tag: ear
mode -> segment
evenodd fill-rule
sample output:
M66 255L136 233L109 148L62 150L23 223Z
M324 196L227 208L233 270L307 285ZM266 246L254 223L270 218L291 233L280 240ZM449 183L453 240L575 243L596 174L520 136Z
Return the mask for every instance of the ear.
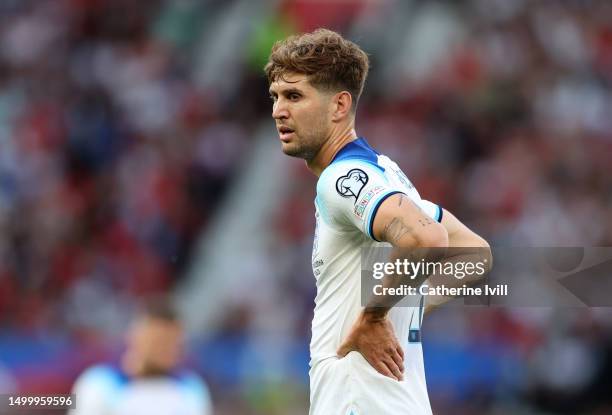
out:
M335 94L332 100L334 108L332 115L332 120L337 122L342 120L349 116L350 116L353 103L351 94L347 91L342 91L336 94Z

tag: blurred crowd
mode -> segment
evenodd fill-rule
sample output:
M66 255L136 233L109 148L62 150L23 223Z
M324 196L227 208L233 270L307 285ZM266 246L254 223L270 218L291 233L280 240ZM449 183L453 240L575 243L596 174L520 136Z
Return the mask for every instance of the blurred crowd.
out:
M124 4L117 1L33 1L29 2L2 2L0 9L0 197L0 316L3 326L23 330L50 327L73 330L90 327L112 330L134 297L169 290L181 276L193 242L212 214L237 164L239 143L247 139L245 123L227 123L221 103L195 84L188 48L181 41L182 22L170 3Z
M241 149L248 149L248 119L228 122L229 101L215 96L216 92L196 85L196 67L190 54L200 33L198 15L191 14L189 2L64 1L3 1L0 5L0 360L0 390L67 391L79 370L121 341L120 336L140 298L171 290L182 277L194 243L209 221L238 164Z
M227 46L236 77L232 87L203 81L210 66L199 54L224 41L207 30L243 1L169 1L132 2L84 0L11 1L0 3L0 365L0 387L30 390L52 387L65 391L81 368L95 357L111 356L138 297L172 290L183 276L196 240L214 217L215 210L253 143L250 133L270 115L266 83L261 71L272 41L289 33L324 26L340 31L366 48L373 65L358 111L357 132L403 168L422 195L453 212L495 246L612 246L612 4L605 1L558 1L498 0L444 1L288 0L266 3L246 39ZM426 369L434 410L439 414L612 413L608 391L612 389L612 312L606 309L482 309L442 310L424 323ZM194 345L193 364L208 378L214 394L228 413L301 413L307 389L306 366L314 283L309 262L314 224L314 177L297 161L292 172L292 191L278 201L273 228L284 278L281 287L293 301L292 337L299 346L285 373L298 373L295 390L290 382L276 392L250 384L256 376L243 376L238 363L214 365L248 348L254 317L247 303L234 309L212 334Z

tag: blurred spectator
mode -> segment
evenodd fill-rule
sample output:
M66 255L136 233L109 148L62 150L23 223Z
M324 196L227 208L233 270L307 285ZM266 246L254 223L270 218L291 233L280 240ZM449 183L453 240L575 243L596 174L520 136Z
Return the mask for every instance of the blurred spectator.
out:
M173 290L189 263L196 238L205 231L250 146L253 127L272 120L260 65L273 41L291 31L326 25L360 41L371 55L372 69L366 94L361 98L358 133L400 164L424 197L449 208L495 245L611 246L612 242L612 116L612 4L604 0L531 2L522 0L418 1L346 1L288 0L258 3L258 13L239 15L252 1L176 0L146 2L43 0L0 3L0 354L22 390L64 391L84 365L114 354L128 314L139 296ZM608 393L612 356L612 316L606 310L580 309L557 316L556 310L480 310L434 315L424 325L428 377L434 410L440 413L570 413L603 414L612 411ZM211 385L227 413L303 413L313 283L308 259L314 226L312 178L299 165L287 174L294 190L279 198L272 225L275 239L269 258L254 259L283 276L277 292L264 298L239 298L215 331L194 342L198 367L211 376ZM260 358L268 346L259 329L281 299L285 305L275 318L282 321L287 338L272 360Z
M178 366L181 358L184 339L181 324L175 312L167 301L158 299L149 303L136 319L127 334L127 347L119 367L99 364L86 370L77 380L73 389L77 404L70 415L149 414L169 415L179 413L187 415L212 415L212 405L207 387L197 375L189 372L179 371Z

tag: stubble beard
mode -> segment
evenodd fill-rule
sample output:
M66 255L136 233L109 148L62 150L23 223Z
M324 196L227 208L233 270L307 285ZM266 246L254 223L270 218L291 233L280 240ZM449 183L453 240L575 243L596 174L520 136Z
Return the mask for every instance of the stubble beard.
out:
M302 138L295 143L297 145L291 148L283 148L284 153L289 156L303 159L308 162L314 159L320 150L327 136L323 123L322 123L317 126L317 128L308 135ZM299 137L296 130L296 137Z
M311 160L316 156L320 149L321 145L318 140L316 141L310 141L306 143L302 143L294 147L287 148L283 148L284 153L289 156L303 159L307 161Z

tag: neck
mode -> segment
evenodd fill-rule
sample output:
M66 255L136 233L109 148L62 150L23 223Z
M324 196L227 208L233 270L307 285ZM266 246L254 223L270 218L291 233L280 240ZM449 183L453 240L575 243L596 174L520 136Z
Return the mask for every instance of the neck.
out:
M306 161L307 166L316 176L320 176L322 172L331 162L340 149L350 142L355 140L357 137L356 131L352 125L348 125L343 129L337 132L332 132L329 139L325 141L314 158Z

